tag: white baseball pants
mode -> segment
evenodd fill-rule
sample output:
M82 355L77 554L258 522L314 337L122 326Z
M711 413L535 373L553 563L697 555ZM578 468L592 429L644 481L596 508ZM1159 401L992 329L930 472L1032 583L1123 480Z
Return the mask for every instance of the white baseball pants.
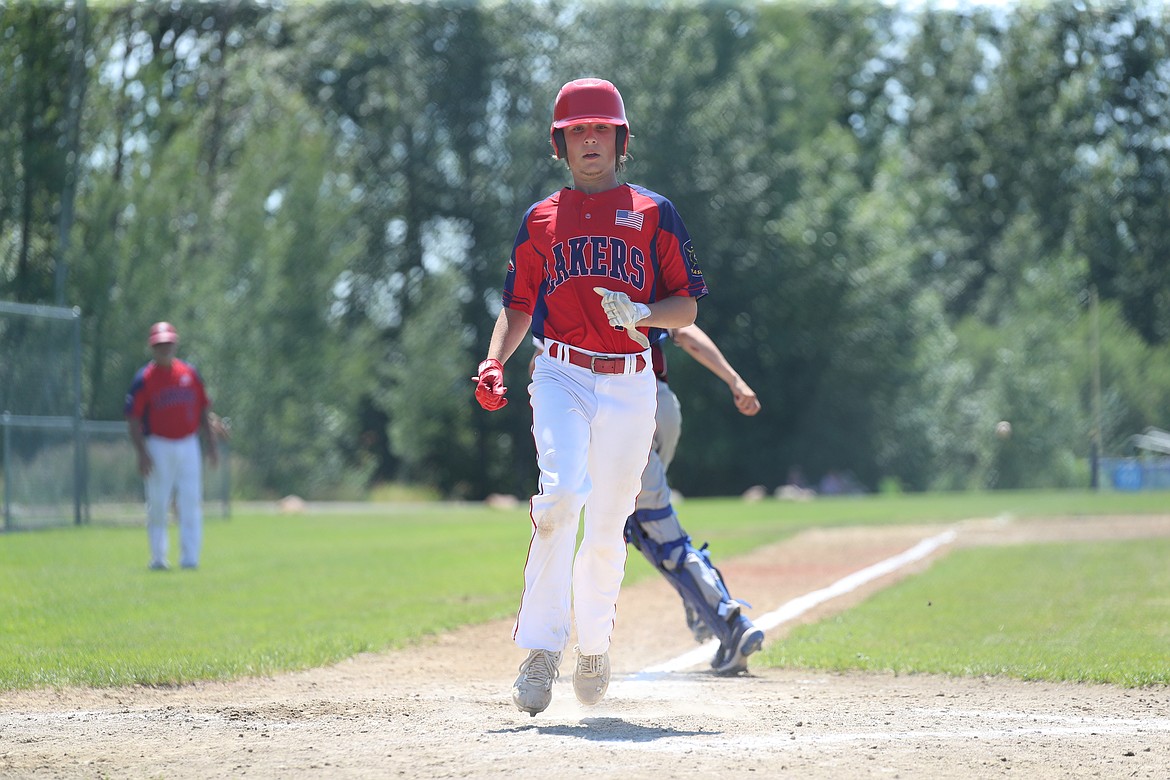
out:
M633 511L655 429L656 386L652 369L630 374L602 375L543 354L537 357L529 390L533 412L533 432L540 472L538 493L531 499L532 538L524 571L525 590L512 635L520 648L562 651L568 644L573 616L581 653L594 656L608 651L616 614L616 605L626 563L625 520ZM584 530L580 546L573 557L583 509ZM643 353L649 367L649 353Z
M147 451L153 462L153 469L145 479L148 536L152 565L166 565L168 553L168 517L173 495L180 527L180 565L194 568L199 562L202 540L202 474L201 449L198 434L179 439L169 439L158 436L147 436L145 442Z

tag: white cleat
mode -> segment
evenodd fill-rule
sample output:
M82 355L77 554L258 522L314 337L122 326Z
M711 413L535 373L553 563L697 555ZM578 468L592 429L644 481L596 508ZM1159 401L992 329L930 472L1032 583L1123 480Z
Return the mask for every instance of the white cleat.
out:
M559 676L559 666L563 653L539 649L531 650L527 658L519 667L519 674L513 686L512 693L514 704L522 711L527 712L534 717L549 706L552 696L552 685Z
M610 676L610 666L608 652L597 655L582 655L578 646L576 650L577 656L573 679L574 692L579 702L585 705L593 705L599 702L604 696L607 690Z

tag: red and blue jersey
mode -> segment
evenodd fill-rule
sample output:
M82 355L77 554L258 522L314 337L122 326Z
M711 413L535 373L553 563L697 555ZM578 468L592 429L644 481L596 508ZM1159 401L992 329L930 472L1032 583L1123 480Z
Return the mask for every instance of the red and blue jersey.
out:
M211 404L200 376L194 367L177 359L172 359L169 369L152 362L148 363L136 373L125 401L124 413L127 418L141 418L144 434L161 436L170 439L179 439L197 433L204 412Z
M669 383L666 356L663 346L664 338L651 343L651 361L653 370L657 379L663 382Z
M683 220L669 199L642 187L627 184L593 195L566 187L530 207L523 220L511 255L503 293L503 305L533 316L533 334L598 353L619 354L641 351L625 332L610 326L595 286L626 293L634 302L651 303L672 296L703 297L709 293ZM652 339L660 339L664 332L654 328L639 328Z

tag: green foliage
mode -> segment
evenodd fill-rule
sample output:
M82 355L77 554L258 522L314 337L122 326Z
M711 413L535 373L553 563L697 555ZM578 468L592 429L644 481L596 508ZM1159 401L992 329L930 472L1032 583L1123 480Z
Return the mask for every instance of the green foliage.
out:
M1151 422L1165 420L1165 410L1170 408L1170 344L1148 345L1138 337L1125 319L1118 301L1101 303L1099 317L1100 366L1102 393L1102 435L1105 451L1128 454L1127 441L1129 437L1151 425L1166 427L1165 423ZM1080 375L1089 375L1093 368L1091 348L1074 357ZM1092 344L1091 321L1081 325L1083 340ZM1084 404L1092 407L1086 394Z
M470 347L459 319L458 278L451 272L432 275L422 283L424 290L417 314L404 322L397 344L398 348L380 367L384 399L382 403L390 418L389 440L403 462L403 476L407 481L439 488L447 495L463 492L448 481L452 475L469 472L476 464L465 462L475 452L469 422L473 407L467 389L471 383L464 358Z
M37 3L6 4L0 8L0 100L5 107L0 125L0 246L0 298L65 305L65 274L57 254L68 248L59 244L62 230L69 229L77 149L78 110L85 87L84 72L79 66L84 25L84 9Z
M750 420L734 411L723 385L686 357L671 367L688 419L673 478L695 494L733 494L758 483L773 488L797 465L814 480L831 469L850 472L871 490L891 478L907 490L1078 485L1095 417L1089 288L1100 291L1101 426L1107 454L1121 454L1128 436L1164 420L1170 394L1170 303L1166 58L1170 40L1163 9L1140 3L1097 9L1065 4L951 11L859 5L717 4L590 6L576 2L485 4L334 3L5 5L0 43L0 116L0 297L45 303L61 295L84 312L84 408L91 419L118 419L128 380L147 357L141 334L157 318L175 321L221 412L234 418L240 488L261 495L354 496L372 479L419 481L452 497L531 491L533 463L525 404L488 416L473 406L469 378L489 340L514 235L526 206L568 181L563 164L548 160L548 113L558 86L583 74L608 76L623 90L633 132L628 178L671 197L684 217L712 290L698 320L761 398L764 411ZM526 348L506 368L514 400L522 400ZM998 419L1011 419L1016 432L1008 443L990 435Z
M348 214L332 169L331 139L312 123L297 93L261 92L250 97L249 121L257 123L241 135L249 140L237 163L246 174L233 180L237 188L224 194L223 218L231 227L226 234L232 239L219 250L227 261L217 267L215 288L228 290L234 318L243 316L242 328L217 331L216 351L221 355L220 374L207 377L212 386L221 390L215 398L218 409L232 417L237 452L259 473L261 482L280 492L316 498L339 496L353 472L359 488L370 465L351 461L337 444L353 437L347 414L369 382L369 340L364 329L345 329L335 314L335 285L355 251L354 237L344 234ZM211 289L199 300L214 300Z
M976 423L976 467L968 473L969 483L959 482L959 475L949 475L956 487L1071 487L1083 483L1068 455L1087 456L1090 428L1087 390L1091 384L1091 374L1084 370L1090 365L1076 359L1090 348L1087 340L1089 312L1080 298L1083 263L1078 257L1053 256L1043 265L1003 267L988 284L990 294L978 315L965 319L958 328L960 354L973 366L975 384L986 389L988 401ZM1014 258L1039 252L1036 227L1031 219L1021 219L1005 235L995 258L1006 266ZM998 440L994 434L997 420L1010 420L1013 430L1011 440Z

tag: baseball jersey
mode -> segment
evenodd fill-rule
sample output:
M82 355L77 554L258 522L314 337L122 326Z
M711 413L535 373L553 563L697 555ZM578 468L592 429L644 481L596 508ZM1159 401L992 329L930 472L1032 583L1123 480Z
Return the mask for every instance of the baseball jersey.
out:
M699 299L709 293L683 221L671 201L660 195L637 185L624 184L605 192L590 194L567 187L530 207L521 224L507 269L502 304L533 316L533 334L598 353L623 354L641 351L623 330L614 329L609 323L594 287L624 292L635 302L652 303L670 296L684 295ZM664 332L655 328L638 328L652 339L660 339Z
M657 379L663 382L669 382L668 378L667 363L665 352L663 348L663 340L659 340L651 344L651 357L653 370Z
M184 438L197 432L204 412L211 404L200 376L194 367L178 359L173 359L168 370L151 361L137 372L126 397L124 411L125 417L141 417L144 434L161 436L170 439Z

